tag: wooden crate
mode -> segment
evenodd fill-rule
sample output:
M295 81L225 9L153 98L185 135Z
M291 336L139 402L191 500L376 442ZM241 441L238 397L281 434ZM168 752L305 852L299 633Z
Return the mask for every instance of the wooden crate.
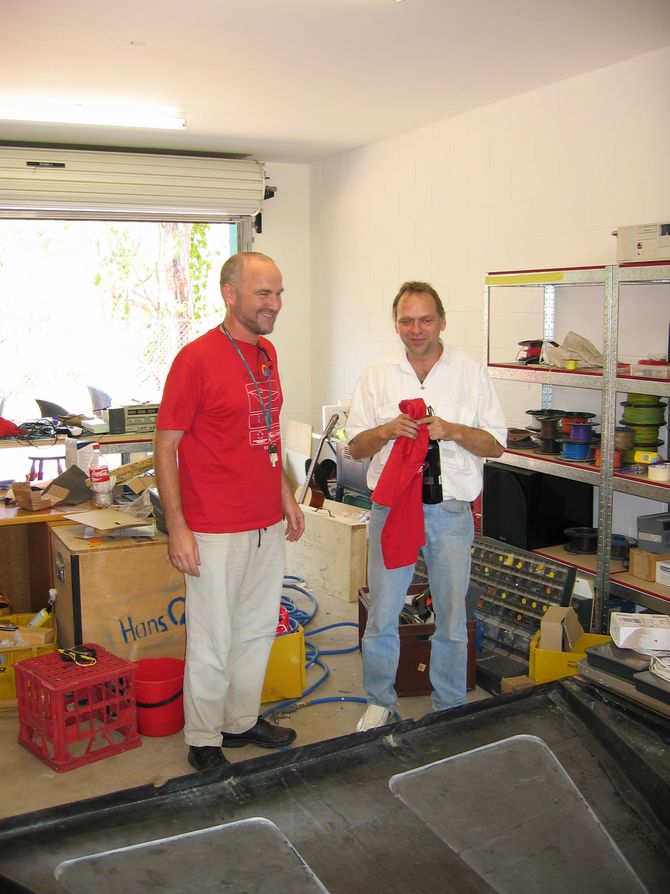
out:
M287 544L286 573L302 577L309 586L321 589L337 598L350 602L357 601L359 589L366 585L367 567L367 523L363 520L366 514L362 509L327 500L319 511L308 506L301 507L305 516L305 532L299 541Z
M57 589L56 612L59 646L64 647L90 642L98 643L113 654L130 661L146 657L183 657L185 646L185 607L183 575L172 566L167 556L167 538L159 532L154 540L132 539L87 541L82 538L83 527L78 525L53 529L51 535L53 586Z

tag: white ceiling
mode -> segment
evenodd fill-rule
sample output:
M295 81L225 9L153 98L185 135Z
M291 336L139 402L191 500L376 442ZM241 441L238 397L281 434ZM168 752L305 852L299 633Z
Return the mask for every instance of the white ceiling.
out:
M187 117L187 129L175 132L0 121L0 139L249 154L264 161L310 162L670 44L670 0L335 0L118 0L109 6L96 0L0 0L0 96L69 97L80 101L153 103L178 107Z

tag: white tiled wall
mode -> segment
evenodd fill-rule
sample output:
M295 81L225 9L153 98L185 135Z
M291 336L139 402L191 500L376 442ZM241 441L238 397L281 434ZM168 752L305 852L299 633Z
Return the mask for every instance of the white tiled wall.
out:
M442 295L447 312L446 340L481 360L483 347L484 277L487 271L613 263L616 259L616 242L611 233L617 226L666 220L670 211L670 47L380 142L310 167L311 302L311 419L318 426L321 404L348 398L358 375L369 362L387 352L395 343L389 308L400 283L407 279L429 280ZM631 344L643 344L642 336L631 339Z

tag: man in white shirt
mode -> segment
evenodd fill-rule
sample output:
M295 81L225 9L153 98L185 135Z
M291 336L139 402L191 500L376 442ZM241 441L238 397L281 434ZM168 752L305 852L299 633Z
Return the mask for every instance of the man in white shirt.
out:
M466 700L467 627L465 596L469 584L473 523L470 504L481 492L483 458L502 456L506 435L505 418L492 384L482 365L462 352L443 345L440 336L446 325L444 308L436 290L425 282L406 282L393 302L393 319L404 348L393 357L371 365L356 383L347 424L349 453L356 459L372 457L366 483L374 490L398 437L416 439L424 424L431 440L439 440L441 468L442 503L423 505L425 540L424 554L435 615L435 632L431 640L430 680L433 688L432 703L435 711L462 705ZM369 586L368 618L362 646L364 678L368 707L356 728L361 731L387 723L398 699L394 687L400 648L398 622L414 572L414 564L387 568L382 554L381 535L390 508L373 502L369 530L368 582ZM400 400L422 398L435 414L418 420L398 411Z

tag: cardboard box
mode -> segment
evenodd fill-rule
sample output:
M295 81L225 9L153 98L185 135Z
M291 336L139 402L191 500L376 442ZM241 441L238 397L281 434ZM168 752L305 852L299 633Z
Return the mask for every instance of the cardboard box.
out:
M665 586L670 586L670 560L656 561L656 569L655 580L656 582Z
M0 640L7 643L13 643L15 647L23 648L27 646L38 646L55 643L56 639L56 631L54 627L48 627L32 628L23 626L11 631L0 630ZM12 648L6 644L5 648Z
M153 540L135 540L130 538L89 541L82 538L84 527L73 525L51 529L52 576L57 593L55 610L59 645L67 648L87 642L98 644L120 658L131 661L147 657L183 657L185 648L185 591L183 575L172 566L167 556L167 537L159 532Z
M47 510L61 502L68 496L69 491L63 488L52 485L48 493L41 490L32 490L30 484L23 482L14 482L12 486L15 501L20 508L32 511Z
M531 641L529 659L529 675L536 684L544 683L574 675L578 672L578 662L586 658L586 649L591 646L598 645L610 641L610 637L606 635L583 633L576 642L573 651L560 651L543 649L539 647L541 631L537 631Z
M7 644L0 647L0 712L15 710L17 706L15 668L18 663L26 659L40 656L56 650L56 639L55 620L52 613L44 627L34 629L25 627L35 614L29 613L3 614L0 623L18 626L16 631L0 631L0 641ZM12 645L9 643L20 643L24 643Z
M309 586L322 589L337 598L350 602L356 601L360 587L366 586L367 564L367 514L359 508L346 505L327 499L319 510L304 505L300 506L305 516L305 532L299 541L286 543L286 573L302 577Z
M541 620L539 647L544 650L555 651L573 651L578 640L585 633L574 610L570 607L564 607L551 605Z
M654 553L640 548L630 549L629 556L629 568L630 574L638 578L652 582L656 580L656 564L659 562L665 562L670 561L670 553Z
M670 650L670 616L662 614L655 614L612 612L610 618L610 634L615 644L621 648L648 650Z

